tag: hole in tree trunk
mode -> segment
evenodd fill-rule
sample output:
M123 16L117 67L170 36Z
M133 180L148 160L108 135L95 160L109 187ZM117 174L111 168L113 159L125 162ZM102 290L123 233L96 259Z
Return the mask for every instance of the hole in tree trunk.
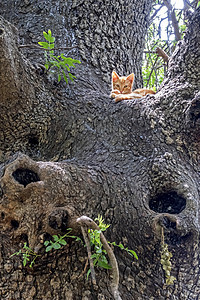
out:
M12 173L12 175L16 181L23 185L25 187L32 182L36 182L41 180L40 179L38 175L33 171L28 169L20 168L16 170Z
M11 225L14 230L16 230L19 226L19 222L15 220L11 220Z
M28 142L32 149L33 148L34 148L38 146L39 144L39 140L37 136L33 135L29 137Z
M159 213L163 213L178 214L185 209L186 205L186 199L179 195L174 191L170 191L172 192L161 193L157 195L153 198L150 200L149 205L150 209L154 211Z

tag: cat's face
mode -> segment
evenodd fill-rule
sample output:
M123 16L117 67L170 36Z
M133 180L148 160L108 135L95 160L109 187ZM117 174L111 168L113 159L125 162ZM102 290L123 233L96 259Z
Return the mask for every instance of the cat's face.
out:
M123 77L119 77L117 73L114 70L112 73L112 90L117 90L122 94L128 94L132 92L132 88L134 80L134 75L133 73L126 77L122 76Z

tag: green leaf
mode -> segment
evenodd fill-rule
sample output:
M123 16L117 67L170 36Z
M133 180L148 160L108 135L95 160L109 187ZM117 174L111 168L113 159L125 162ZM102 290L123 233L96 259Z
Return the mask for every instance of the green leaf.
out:
M39 42L37 43L45 49L49 49L49 43L45 42Z
M52 236L55 242L57 242L59 239L58 235L54 235Z
M66 245L68 243L63 239L58 242L62 245Z
M83 242L81 238L77 237L78 238L75 237L73 238L76 238L75 241L78 241L82 243L83 245Z
M70 73L68 73L69 77L72 82L75 80L73 79L77 77L75 76Z
M52 245L55 250L56 248L56 250L61 248L61 245L57 243L56 243Z
M52 49L54 49L54 42L53 44L49 44L49 48Z
M51 251L53 247L52 246L51 244L50 247L49 245L46 249L46 253L47 252Z
M51 65L60 69L60 63L56 61L52 60L49 61L49 62Z
M48 30L48 34L45 32L43 32L44 37L48 42L53 43L55 40L55 38L51 36L51 30Z
M127 249L129 250L127 252L132 255L138 260L138 257L135 251Z
M66 83L68 84L68 80L66 75L64 71L61 73L63 73L63 77Z
M79 60L73 59L74 63L82 64L81 63L81 61ZM110 227L110 224L109 225Z
M12 257L16 255L18 255L22 253L22 252L21 248L18 252L13 253L10 257Z
M23 266L26 266L27 263L30 259L28 257L24 257L23 262Z
M124 246L120 243L118 246L119 248L124 249Z
M103 268L106 269L112 269L112 267L107 263L103 261L99 260L98 262L98 266Z
M32 263L28 266L31 268L33 267L34 261L34 260L30 262Z
M48 246L50 242L49 241L45 241L44 244L46 246Z
M44 31L43 30L43 35L46 40L49 41L49 37L51 37L51 33L50 35Z
M45 64L46 71L47 70L49 69L49 64Z
M91 272L91 269L89 269L87 273L87 281Z
M116 242L112 242L111 244L115 246L117 246Z
M70 72L70 68L65 64L62 64L63 68L66 68L68 72L69 70Z
M58 74L58 82L62 81L61 80L61 76L62 75Z
M74 63L80 62L77 60L75 60L69 57L65 57L62 53L61 55L62 59L63 59L66 65L67 63L69 67L75 67Z
M102 249L100 248L97 250L96 251L97 254L101 254L102 253Z

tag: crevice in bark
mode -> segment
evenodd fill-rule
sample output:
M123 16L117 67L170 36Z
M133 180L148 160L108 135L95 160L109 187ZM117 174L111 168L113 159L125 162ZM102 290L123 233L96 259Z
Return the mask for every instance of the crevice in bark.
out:
M192 126L192 127L196 127L198 130L200 127L200 93L198 93L194 98L191 103L188 111L188 115L190 122Z
M58 210L54 210L49 216L48 219L48 223L50 227L56 230L63 232L70 226L68 226L69 220L69 215L66 209L56 209Z

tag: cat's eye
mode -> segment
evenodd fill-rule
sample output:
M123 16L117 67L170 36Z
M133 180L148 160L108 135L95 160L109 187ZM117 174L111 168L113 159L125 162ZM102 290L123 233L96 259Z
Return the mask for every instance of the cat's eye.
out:
M116 84L115 86L117 89L120 88L119 84Z
M124 88L127 88L128 86L129 85L124 85Z

